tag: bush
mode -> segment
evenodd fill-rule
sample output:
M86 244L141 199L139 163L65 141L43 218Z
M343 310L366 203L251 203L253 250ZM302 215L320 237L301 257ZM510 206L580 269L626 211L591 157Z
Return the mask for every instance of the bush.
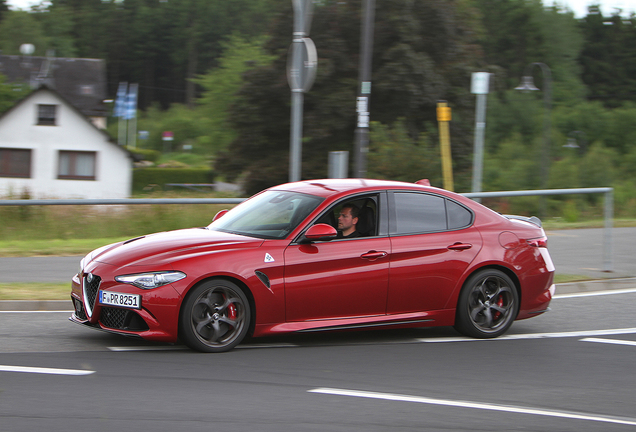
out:
M155 189L166 190L166 184L175 183L192 184L213 183L215 176L214 171L207 169L177 168L138 168L133 170L133 193L137 193L147 191L150 189Z

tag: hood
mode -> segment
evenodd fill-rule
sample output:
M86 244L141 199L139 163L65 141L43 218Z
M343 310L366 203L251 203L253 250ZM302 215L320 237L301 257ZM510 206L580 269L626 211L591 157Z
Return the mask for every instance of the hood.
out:
M203 228L195 228L158 233L132 239L104 247L91 253L89 260L116 266L116 267L140 265L158 265L171 263L186 256L199 255L240 248L256 248L262 244L264 240L210 230Z

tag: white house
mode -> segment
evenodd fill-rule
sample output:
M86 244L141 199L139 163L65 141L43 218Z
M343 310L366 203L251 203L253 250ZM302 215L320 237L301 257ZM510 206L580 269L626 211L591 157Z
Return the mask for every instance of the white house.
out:
M98 128L83 114L55 90L42 86L0 116L0 198L18 197L26 192L34 199L107 198L126 198L130 196L132 184L132 155L120 146L104 131Z

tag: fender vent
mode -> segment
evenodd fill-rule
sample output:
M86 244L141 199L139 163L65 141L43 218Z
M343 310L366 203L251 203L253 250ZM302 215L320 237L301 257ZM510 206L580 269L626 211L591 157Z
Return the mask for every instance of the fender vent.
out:
M255 274L264 285L269 289L271 285L270 282L269 278L263 273L259 271L255 271Z

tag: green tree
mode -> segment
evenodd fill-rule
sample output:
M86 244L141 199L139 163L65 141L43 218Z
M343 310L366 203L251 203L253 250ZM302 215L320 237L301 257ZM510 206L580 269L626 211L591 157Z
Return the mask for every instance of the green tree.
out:
M6 3L6 0L0 0L0 22L2 22L3 18L5 15L5 14L9 12L9 9Z
M35 48L34 55L42 56L46 55L46 51L50 46L50 39L45 35L44 30L41 24L32 14L25 11L11 11L4 15L4 18L0 24L0 49L4 55L20 55L20 46L23 44L33 44Z
M616 152L605 147L600 141L592 144L589 150L584 156L579 168L580 182L581 187L606 187L611 185L616 177L617 173L616 169L618 158Z
M24 97L28 94L29 90L26 85L20 84L8 83L4 75L0 74L0 114L4 113L14 105L16 101Z
M230 108L235 99L238 92L243 84L243 76L247 70L267 65L273 61L273 56L264 54L262 46L266 39L262 38L257 39L252 43L235 34L228 42L223 44L224 52L220 58L218 67L212 69L206 74L192 80L203 88L202 95L197 101L198 107L197 111L205 123L207 131L206 138L210 140L208 148L212 154L220 150L225 150L238 134L232 127L230 115Z
M580 68L577 62L583 43L583 37L571 12L565 12L555 6L546 8L540 0L493 0L488 2L476 1L475 6L481 9L483 30L480 41L490 68L497 73L496 89L500 92L516 87L531 62L541 62L547 64L551 69L554 80L561 85L554 87L553 98L557 101L584 97L584 90L580 78ZM535 75L535 82L541 87L542 78L541 71L537 68L532 71Z
M71 10L65 6L60 6L47 11L42 3L39 7L35 7L35 11L39 10L43 13L31 13L31 15L41 23L43 31L49 39L49 48L54 50L56 57L63 57L72 58L77 57L77 50L75 47L75 41L72 34L73 14Z
M435 186L442 186L441 162L439 156L439 147L431 141L428 134L422 132L416 140L411 138L402 118L390 127L376 122L372 122L370 134L370 145L368 161L368 173L371 178L387 179L411 182L426 178Z
M616 13L610 17L604 17L598 7L591 7L588 15L581 21L580 26L585 38L585 44L580 56L579 60L583 70L583 79L589 90L589 98L602 101L607 107L617 107L625 100L633 100L636 93L636 23L634 19L626 20Z
M109 93L114 95L119 81L139 83L140 93L139 102L142 109L158 101L163 109L173 103L185 103L192 107L199 92L191 79L214 67L223 50L222 43L234 32L249 38L264 32L273 0L186 0L163 2L152 0L127 0L123 2L111 0L52 0L51 10L68 7L73 13L72 34L75 40L79 56L106 59L109 79Z
M401 117L410 135L415 138L436 125L436 104L438 100L448 100L458 121L452 123L453 149L459 169L465 169L472 140L471 127L467 119L472 118L473 98L469 93L470 72L476 69L480 56L472 29L475 15L465 1L438 1L416 2L404 0L393 0L377 3L373 63L373 89L371 99L371 119L389 125ZM340 2L333 0L316 4L311 33L318 50L318 74L313 88L305 95L304 114L303 172L305 178L325 177L328 151L351 150L356 122L355 108L358 76L361 1ZM225 155L219 158L217 166L230 180L245 172L248 192L252 192L287 180L289 159L290 93L285 74L288 47L291 41L292 27L291 4L280 3L266 49L277 57L272 64L246 73L246 84L239 93L239 98L232 111L232 118L239 135Z

